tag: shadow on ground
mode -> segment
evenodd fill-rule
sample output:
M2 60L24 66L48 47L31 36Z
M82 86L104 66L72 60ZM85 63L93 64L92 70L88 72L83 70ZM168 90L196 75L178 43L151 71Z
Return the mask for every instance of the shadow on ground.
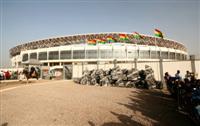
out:
M6 122L2 124L0 125L2 126L8 126L8 123Z
M146 126L150 125L157 126L190 126L194 125L189 118L185 115L180 114L177 110L177 108L176 101L173 99L168 95L159 90L136 90L138 91L134 91L130 92L132 93L128 98L130 102L128 104L120 103L116 103L123 106L129 109L132 113L130 116L115 112L109 112L111 113L115 116L116 116L119 121L120 122L106 122L100 126ZM95 123L88 121L89 125L91 126L95 126Z
M129 98L131 101L131 102L127 104L121 103L117 103L121 105L122 105L134 112L132 113L140 113L141 117L145 119L142 119L140 120L145 122L139 122L144 125L148 124L166 126L179 126L177 125L186 126L191 126L193 125L186 115L184 115L180 114L177 110L177 104L175 100L173 99L168 95L159 90L138 90L137 92L137 96L135 97L131 95ZM135 93L133 90L132 93ZM137 117L138 114L136 114Z

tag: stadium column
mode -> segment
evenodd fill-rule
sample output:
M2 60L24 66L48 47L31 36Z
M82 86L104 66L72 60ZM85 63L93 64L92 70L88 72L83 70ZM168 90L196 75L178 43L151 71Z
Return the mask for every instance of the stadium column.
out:
M83 76L84 68L84 61L80 64L82 64L82 71L81 76Z
M140 56L140 48L138 46L137 51L137 58L141 57Z
M58 60L60 61L60 49L59 47L58 54ZM63 63L59 62L60 67L62 64Z
M160 78L163 85L163 88L166 89L167 85L166 87L166 82L165 84L163 73L164 75L163 70L163 59L161 57L159 61L160 73Z
M63 64L63 80L67 79L64 77L66 76L65 73L66 70Z
M72 64L72 80L74 77L74 70L73 72L74 68L74 64L75 65L73 61Z
M170 53L168 49L168 57L166 58L170 59Z
M117 65L117 59L114 59L113 62L115 68Z
M71 46L71 59L73 59L73 48Z
M151 48L149 48L149 57L151 60Z
M97 45L97 69L99 69L99 63L100 55L100 51L99 42Z
M191 69L194 74L196 72L195 63L195 56L194 56L190 58L191 64Z
M47 56L48 66L50 66L50 64L48 60L49 60L49 51L47 51Z
M28 53L28 61L30 61L30 53Z
M37 60L39 60L39 52L37 50Z
M136 57L134 60L134 68L137 69L137 63L138 61Z
M112 58L114 58L114 47L112 43Z
M175 49L175 59L174 57L175 61L177 58L177 54Z
M126 62L128 59L128 53L127 48L127 44L125 44L125 48L126 58Z
M88 58L86 56L86 45L84 45L84 59Z

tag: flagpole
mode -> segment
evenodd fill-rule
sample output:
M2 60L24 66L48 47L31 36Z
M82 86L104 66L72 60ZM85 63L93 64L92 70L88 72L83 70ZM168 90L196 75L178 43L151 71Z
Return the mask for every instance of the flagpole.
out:
M156 57L158 55L157 50L158 46L157 45L156 37L155 36L155 41L154 41L156 49Z
M97 71L99 68L99 59L100 55L99 42L97 42L97 51L98 49L97 56Z

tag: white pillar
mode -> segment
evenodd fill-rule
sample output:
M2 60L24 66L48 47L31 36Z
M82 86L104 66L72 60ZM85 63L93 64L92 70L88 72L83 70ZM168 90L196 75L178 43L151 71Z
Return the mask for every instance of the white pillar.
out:
M165 82L164 79L163 66L163 59L161 57L159 61L160 71L160 78L163 85L163 88L166 89L166 87L167 87Z

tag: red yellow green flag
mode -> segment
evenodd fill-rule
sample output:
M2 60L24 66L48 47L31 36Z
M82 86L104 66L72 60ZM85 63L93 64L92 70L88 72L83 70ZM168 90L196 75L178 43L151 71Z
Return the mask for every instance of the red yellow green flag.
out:
M101 44L105 44L107 42L103 39L96 39L96 42Z
M156 29L154 29L154 34L155 36L163 38L163 34L160 30Z
M107 36L106 40L108 40L106 41L110 43L115 42L115 39L111 36Z
M125 34L119 34L119 39L122 40L129 40L127 35Z
M96 45L96 40L94 38L93 40L89 40L88 39L87 44L92 45Z

